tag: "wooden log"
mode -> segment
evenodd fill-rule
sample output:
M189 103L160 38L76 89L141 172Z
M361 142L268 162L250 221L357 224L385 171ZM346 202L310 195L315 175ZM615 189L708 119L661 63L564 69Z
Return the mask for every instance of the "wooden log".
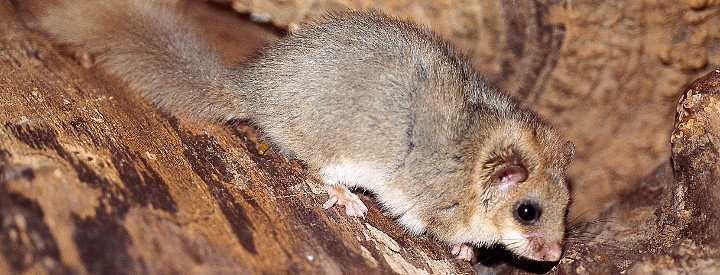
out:
M651 175L635 183L635 188L621 195L621 199L601 215L601 219L570 230L568 241L568 251L557 269L561 273L614 273L623 272L631 274L667 273L720 274L720 227L717 206L720 201L720 144L714 141L720 134L720 69L716 69L690 84L677 105L675 129L672 135L672 160L661 165Z
M24 272L83 273L152 272L237 273L462 273L473 272L466 263L453 260L444 247L425 237L409 237L367 195L362 198L371 209L365 220L347 218L340 210L321 210L318 205L327 198L318 181L305 173L301 162L286 159L271 150L261 155L262 133L248 124L195 123L161 113L126 87L92 67L92 59L59 46L23 24L18 2L0 2L0 250L0 274ZM582 139L579 149L606 148L592 155L580 156L576 189L583 211L596 211L597 220L570 226L566 254L558 266L530 266L501 251L485 251L482 264L474 266L479 272L502 272L551 271L555 273L579 273L720 272L716 206L718 202L717 175L717 94L718 72L712 72L688 87L678 108L672 143L672 162L650 159L630 165L618 160L637 155L666 155L657 151L658 144L624 144L637 134L605 135L594 130L592 139L582 135L582 123L562 129ZM574 81L566 67L590 67L595 61L578 50L583 30L594 30L593 20L576 15L603 4L593 2L566 8L562 2L550 1L533 9L512 9L514 1L505 1L497 9L507 11L501 34L490 31L458 39L456 44L483 47L473 39L513 33L509 22L538 22L529 29L549 27L528 37L519 35L502 40L500 49L514 43L522 46L521 55L473 55L476 64L486 64L484 57L500 58L524 70L501 71L501 85L516 95L526 94L550 120L568 121L572 114L553 116L571 104L584 112L588 109L567 94L565 83L572 83L578 95L618 80L622 72L592 84ZM678 28L694 35L672 37L683 40L656 54L668 68L644 66L633 73L663 72L652 81L638 77L607 104L637 108L616 116L632 120L599 131L617 133L655 116L654 124L664 118L630 103L642 98L654 98L650 110L659 109L664 99L675 101L673 91L707 62L717 62L717 48L704 48L708 54L691 54L700 46L690 43L687 57L674 48L716 24L720 17L707 12L715 3L689 10ZM187 10L203 27L203 32L229 61L244 60L277 37L273 32L243 21L223 7L192 2ZM597 189L622 179L627 187L612 201L597 198ZM657 167L649 174L629 168L639 180L613 172L617 167L599 171L593 163L611 163L619 167ZM587 49L601 57L607 54L601 43ZM617 178L592 179L599 173L618 174ZM675 14L684 12L674 4L664 12ZM612 20L626 23L632 12ZM532 76L532 82L517 82L524 74ZM618 145L636 149L617 152ZM450 28L452 35L469 34ZM717 38L710 32L704 44ZM627 39L616 34L611 41ZM659 13L652 5L649 14ZM650 4L628 3L632 7Z
M672 121L677 101L686 85L720 65L720 34L717 30L720 23L720 1L681 1L673 0L639 1L612 0L608 1L524 0L437 0L431 1L395 0L211 0L226 3L257 20L265 20L277 26L292 28L307 19L340 9L377 9L397 17L426 26L458 47L476 69L495 83L503 91L509 93L557 127L576 145L576 153L568 173L573 178L571 217L586 221L593 219L613 205L621 193L634 189L633 184L649 175L671 156L668 137L673 128Z
M0 5L0 89L2 96L0 123L0 273L40 272L63 273L359 273L472 273L469 264L452 258L445 247L423 236L411 237L402 230L367 196L361 196L370 209L365 219L350 218L337 209L324 210L319 206L327 197L319 181L304 172L302 163L284 158L271 149L263 154L257 147L264 142L261 134L251 126L240 122L233 125L215 123L201 124L163 114L125 86L92 67L82 68L92 60L74 60L70 52L54 44L45 35L31 30L21 20L21 4L4 0ZM215 15L230 21L216 32L235 32L253 27L232 15ZM240 32L243 41L274 39ZM222 13L210 5L205 10ZM241 47L246 44L227 41Z

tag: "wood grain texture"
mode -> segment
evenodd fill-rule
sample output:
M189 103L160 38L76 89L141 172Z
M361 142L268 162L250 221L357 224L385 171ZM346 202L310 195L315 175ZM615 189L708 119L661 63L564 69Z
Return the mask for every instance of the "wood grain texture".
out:
M719 173L719 144L713 142L720 133L720 69L716 69L691 83L677 105L675 126L672 138L672 159L657 167L653 173L636 182L633 189L620 195L621 199L602 214L598 220L574 228L568 235L568 250L557 270L562 273L614 273L643 274L656 273L717 274L720 270L720 244L717 205L720 200Z
M468 264L453 259L444 247L424 237L411 237L396 226L368 196L361 197L371 209L365 219L349 218L336 209L323 210L320 206L327 198L319 181L306 174L300 162L286 159L272 150L260 155L257 148L264 140L256 128L240 122L229 125L217 123L197 124L163 114L122 84L93 68L91 60L73 59L73 51L54 44L44 35L31 30L21 20L21 3L5 1L0 3L0 91L2 97L0 119L0 273L38 272L77 273L297 273L465 273L473 271ZM198 17L217 16L224 27L207 26L217 32L232 32L246 41L272 41L266 30L252 30L256 27L211 6L197 6L211 13ZM243 59L247 55L234 52L223 52L228 59ZM224 42L244 46L235 40Z
M0 2L0 222L0 273L169 273L471 273L469 265L452 259L446 248L427 238L407 236L367 195L362 197L371 210L365 220L348 218L338 209L323 210L318 206L327 198L319 182L305 172L300 162L286 159L272 150L260 155L261 132L247 124L194 123L165 115L123 85L92 67L92 58L52 43L45 35L30 30L21 19L20 1ZM719 73L712 69L720 63L717 32L718 4L711 1L662 1L651 2L586 1L569 3L561 1L458 1L448 4L443 1L387 1L389 12L427 24L466 50L478 68L557 125L575 141L580 155L573 169L575 200L564 258L557 266L529 266L503 251L485 250L475 270L486 273L523 273L527 272L647 274L653 272L720 272L719 230L715 207L720 199L717 182L718 88ZM187 11L228 61L245 61L279 36L272 29L247 22L224 6L188 1ZM305 2L291 16L323 12L322 4L340 9L341 3L318 1L274 1L289 6ZM251 18L264 19L253 6L247 6ZM385 9L369 0L348 2ZM687 87L689 80L711 72ZM672 143L667 138L673 128Z
M446 0L428 1L406 0L211 0L230 4L237 10L280 27L297 28L304 21L334 10L347 9L377 9L398 17L426 26L458 47L478 70L505 92L515 97L556 126L576 145L576 154L568 173L575 179L571 215L585 221L593 219L609 208L622 194L634 188L633 183L644 178L670 157L669 140L676 103L686 85L720 65L720 32L716 31L720 23L720 1L666 0L652 1L596 0L582 1L548 0L523 1L519 0Z
M528 1L489 1L451 0L431 1L391 0L212 0L225 3L254 19L292 30L301 26L301 22L338 9L376 9L428 27L458 47L471 61L477 70L556 126L576 145L576 156L568 172L571 176L573 201L569 216L571 222L565 257L554 271L561 273L600 273L705 272L711 274L719 272L717 238L720 234L716 207L720 194L717 188L717 113L714 70L720 66L720 1L623 1L619 0L561 1L546 0ZM512 264L504 265L502 259L498 265L475 265L480 272L518 272ZM493 250L484 261L492 264L498 257L514 263L514 258Z

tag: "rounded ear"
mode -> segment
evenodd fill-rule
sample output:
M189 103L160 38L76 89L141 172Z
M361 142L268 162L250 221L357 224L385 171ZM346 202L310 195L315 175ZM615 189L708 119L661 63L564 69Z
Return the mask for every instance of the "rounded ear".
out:
M502 190L505 190L510 187L516 184L523 182L528 178L528 174L527 170L523 167L519 165L515 164L509 164L498 167L491 177L493 184L497 186Z
M566 160L566 165L568 165L574 156L575 152L575 148L574 144L570 141L567 141L564 145L563 151L565 151L563 153Z

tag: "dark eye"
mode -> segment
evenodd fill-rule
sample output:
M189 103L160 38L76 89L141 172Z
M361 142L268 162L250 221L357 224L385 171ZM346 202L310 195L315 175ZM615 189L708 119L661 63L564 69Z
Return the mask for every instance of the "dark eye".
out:
M525 201L517 205L515 212L515 219L522 223L531 224L537 221L541 215L542 209L540 206L533 202Z
M449 212L453 211L457 209L459 205L459 203L455 203L451 205L446 207L440 208L440 210L445 212Z

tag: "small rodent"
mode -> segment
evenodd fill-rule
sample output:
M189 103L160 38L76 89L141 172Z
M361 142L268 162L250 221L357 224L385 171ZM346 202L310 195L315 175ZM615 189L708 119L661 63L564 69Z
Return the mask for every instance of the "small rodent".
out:
M180 114L199 120L248 120L254 122L281 153L304 161L307 168L323 180L331 197L323 206L342 205L349 216L362 216L368 208L347 189L357 187L373 192L381 205L411 234L428 233L453 247L452 253L466 259L472 257L472 246L501 244L517 255L539 261L558 261L561 257L565 218L569 195L564 173L573 153L572 143L564 141L532 111L522 108L502 94L485 84L455 49L428 30L373 12L343 12L307 24L264 51L261 57L240 67L226 64L196 35L196 28L172 5L143 0L90 1L70 0L53 4L37 18L41 28L63 43L73 44L94 55L99 65L169 113Z

